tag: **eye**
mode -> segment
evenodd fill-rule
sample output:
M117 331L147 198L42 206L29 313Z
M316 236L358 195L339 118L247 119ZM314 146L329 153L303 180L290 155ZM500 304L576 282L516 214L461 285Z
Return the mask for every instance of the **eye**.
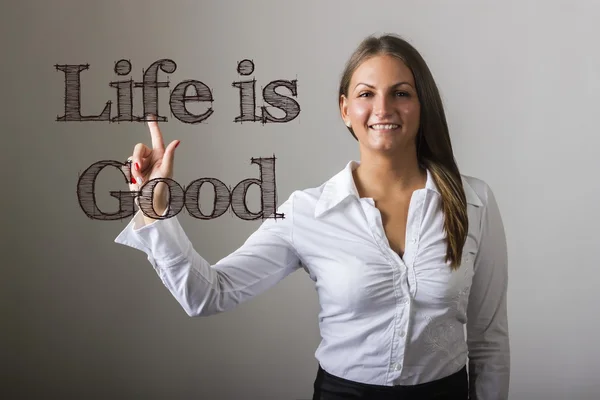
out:
M411 95L407 92L403 91L398 91L400 92L396 92L396 95L399 97L408 97Z
M360 93L359 93L358 97L367 97L371 95L371 93L369 92L362 92Z

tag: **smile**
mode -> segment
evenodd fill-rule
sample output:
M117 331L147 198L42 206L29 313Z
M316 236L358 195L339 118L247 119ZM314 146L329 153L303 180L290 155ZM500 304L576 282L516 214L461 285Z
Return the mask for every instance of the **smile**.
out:
M396 124L376 124L368 126L372 129L377 130L389 130L396 129L400 127L400 125Z

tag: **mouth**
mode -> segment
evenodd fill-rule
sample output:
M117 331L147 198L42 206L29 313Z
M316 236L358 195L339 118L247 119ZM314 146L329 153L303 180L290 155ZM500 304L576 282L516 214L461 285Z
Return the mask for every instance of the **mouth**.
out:
M369 125L369 128L373 130L379 131L383 131L394 130L400 128L400 124L387 123L385 124L377 124Z

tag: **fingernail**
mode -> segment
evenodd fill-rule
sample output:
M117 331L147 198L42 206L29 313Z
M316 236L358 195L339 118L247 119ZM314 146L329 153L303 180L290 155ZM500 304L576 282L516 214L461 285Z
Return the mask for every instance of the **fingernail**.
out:
M175 146L176 149L178 146L179 146L180 142L181 141L178 141Z
M136 180L132 175L131 180L131 181L134 185L135 184L138 182Z
M135 166L136 170L138 170L138 172L140 168L138 163L136 161Z

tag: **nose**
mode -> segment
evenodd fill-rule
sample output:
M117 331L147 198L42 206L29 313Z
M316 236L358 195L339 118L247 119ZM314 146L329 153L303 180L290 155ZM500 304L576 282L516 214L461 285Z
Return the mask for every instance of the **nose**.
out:
M390 115L392 106L391 101L387 96L377 96L373 105L374 109L373 110L374 114L379 118L385 117Z

